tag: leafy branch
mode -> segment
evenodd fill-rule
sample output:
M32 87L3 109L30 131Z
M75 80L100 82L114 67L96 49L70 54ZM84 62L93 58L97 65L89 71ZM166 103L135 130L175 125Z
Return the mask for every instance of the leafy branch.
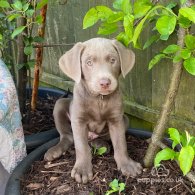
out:
M167 147L168 148L165 148L159 152L157 154L154 162L155 166L159 166L161 161L164 160L175 160L179 162L179 165L184 175L186 175L191 170L193 162L195 155L195 137L190 135L186 130L184 134L183 132L181 135L177 129L173 128L169 128L168 131L170 138L171 141L172 139L172 149ZM174 150L177 145L179 145L181 149L179 150L181 151L176 151Z
M18 80L17 85L20 104L20 110L22 114L25 106L26 89L27 79L27 69L35 65L35 60L31 58L32 54L34 50L33 45L43 42L43 37L39 36L33 36L32 33L34 25L41 26L43 21L43 17L38 12L47 4L48 0L39 0L41 1L33 0L16 0L11 3L7 0L0 0L0 9L2 13L0 19L1 22L5 22L9 24L9 34L4 31L0 31L0 46L3 45L2 51L6 49L7 45L5 46L2 44L6 42L12 41L12 43L16 43L14 46L18 52L16 62L17 60L18 76ZM15 41L16 39L17 37L17 41Z
M173 8L177 7L177 3L172 2L164 6L157 3L152 2L149 0L136 0L134 4L127 0L115 0L113 3L113 9L106 6L97 6L90 9L86 14L83 21L83 28L85 29L90 27L94 25L100 20L100 26L98 30L97 34L104 35L110 35L114 34L115 38L126 46L133 45L133 47L140 49L139 39L144 28L150 23L155 23L153 30L155 34L148 39L142 48L145 49L160 40L167 41L175 30L177 26L188 29L195 21L195 6L188 7L184 7L179 9L178 14L174 13ZM179 49L179 46L175 45L169 45L168 48L164 49L163 52L157 55L150 61L149 66L149 70L163 58L167 58L171 60L175 63L184 60L184 67L190 74L195 75L195 60L194 56L195 50L194 41L195 37L189 34L187 34L185 38L185 48L181 49L178 56L176 53ZM183 4L187 1L181 0L181 3Z
M38 36L32 36L32 27L34 24L38 25L42 25L43 19L40 14L38 16L37 11L41 9L47 2L49 0L42 0L38 2L35 0L28 1L28 0L23 1L17 0L13 2L15 3L9 3L8 0L1 0L0 3L0 8L2 11L3 17L0 19L3 20L8 21L11 26L11 33L9 39L10 39L14 40L16 36L20 35L21 33L23 36L23 40L25 44L24 53L28 56L32 55L33 49L33 44L44 42L42 38ZM16 20L22 19L20 18L22 18L27 22L23 25L17 26ZM0 37L4 37L4 33L3 30L0 34ZM27 64L32 66L32 63ZM24 30L27 29L26 33ZM22 67L21 65L18 67Z

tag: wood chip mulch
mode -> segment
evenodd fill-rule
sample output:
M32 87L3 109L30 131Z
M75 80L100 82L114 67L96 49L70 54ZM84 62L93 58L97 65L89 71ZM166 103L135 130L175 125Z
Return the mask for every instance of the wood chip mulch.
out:
M75 162L75 151L73 147L68 151L59 159L54 161L49 164L44 161L39 161L34 163L29 171L25 175L21 182L22 186L21 194L24 195L104 195L109 188L109 183L115 178L119 180L119 182L124 182L126 186L124 191L119 194L124 195L160 195L164 195L168 194L173 195L184 195L193 194L194 189L190 182L184 177L182 175L176 163L170 162L163 163L163 166L159 169L144 169L142 174L135 178L122 176L120 172L117 169L113 156L113 150L108 154L104 156L99 156L95 155L92 159L94 176L92 181L85 185L77 183L69 176ZM148 145L146 141L129 136L127 138L129 155L135 160L142 163L142 161Z
M26 108L25 112L23 116L23 124L24 134L26 135L30 135L34 133L38 133L40 132L49 130L55 127L53 116L53 110L55 103L58 98L51 96L47 95L47 99L40 97L38 97L37 104L35 111L32 111L30 108L30 101L31 100L27 99Z

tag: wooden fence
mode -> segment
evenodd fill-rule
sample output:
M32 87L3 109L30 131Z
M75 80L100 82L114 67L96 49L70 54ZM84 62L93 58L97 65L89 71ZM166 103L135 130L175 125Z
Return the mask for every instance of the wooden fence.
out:
M79 41L84 41L93 37L97 37L96 31L96 27L82 31L82 20L87 10L94 5L106 5L112 1L108 0L61 0L57 1L49 0L46 33L46 42L49 44L57 44L57 46L53 45L53 47L46 47L44 50L44 60L43 71L41 81L53 86L63 89L72 88L73 82L64 75L58 68L58 58L66 51L71 48L73 44ZM166 47L167 43L165 42L161 42L151 47L147 50L135 51L136 55L136 65L128 76L124 79L121 78L121 86L124 96L125 112L137 118L139 118L150 123L154 123L159 115L166 94L170 79L170 74L172 70L172 65L170 61L164 60L150 71L148 71L148 63L153 56L161 50ZM179 91L169 123L168 127L177 127L183 130L188 130L191 132L195 132L195 78L184 71L182 77L182 81L180 85ZM150 35L151 30L147 28L143 34L141 42L144 43ZM176 38L176 34L172 37L172 42L175 42Z

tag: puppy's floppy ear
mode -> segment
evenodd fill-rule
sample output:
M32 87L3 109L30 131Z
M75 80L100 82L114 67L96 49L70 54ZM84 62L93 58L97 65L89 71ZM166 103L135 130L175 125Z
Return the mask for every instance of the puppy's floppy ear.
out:
M82 43L80 42L76 44L75 44L73 48L66 52L59 60L59 65L61 70L69 77L78 83L80 82L81 78L81 53L84 47Z
M123 44L118 41L114 40L112 40L112 42L118 53L120 58L121 67L121 71L124 78L125 78L125 77L130 71L133 67L135 63L135 55L133 51L129 49L122 45Z

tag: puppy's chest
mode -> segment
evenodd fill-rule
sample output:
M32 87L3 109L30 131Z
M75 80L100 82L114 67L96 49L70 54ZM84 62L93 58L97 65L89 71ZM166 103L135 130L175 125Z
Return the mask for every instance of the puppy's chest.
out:
M90 100L86 102L85 101L85 106L84 108L86 112L86 114L90 120L97 121L102 121L107 120L109 114L110 116L112 108L110 107L109 102L105 100L101 97L100 97L95 101L90 101Z
M97 133L101 133L105 127L108 119L111 113L108 102L107 102L102 99L97 99L97 101L89 101L85 103L85 115L87 122L89 131L92 131Z

